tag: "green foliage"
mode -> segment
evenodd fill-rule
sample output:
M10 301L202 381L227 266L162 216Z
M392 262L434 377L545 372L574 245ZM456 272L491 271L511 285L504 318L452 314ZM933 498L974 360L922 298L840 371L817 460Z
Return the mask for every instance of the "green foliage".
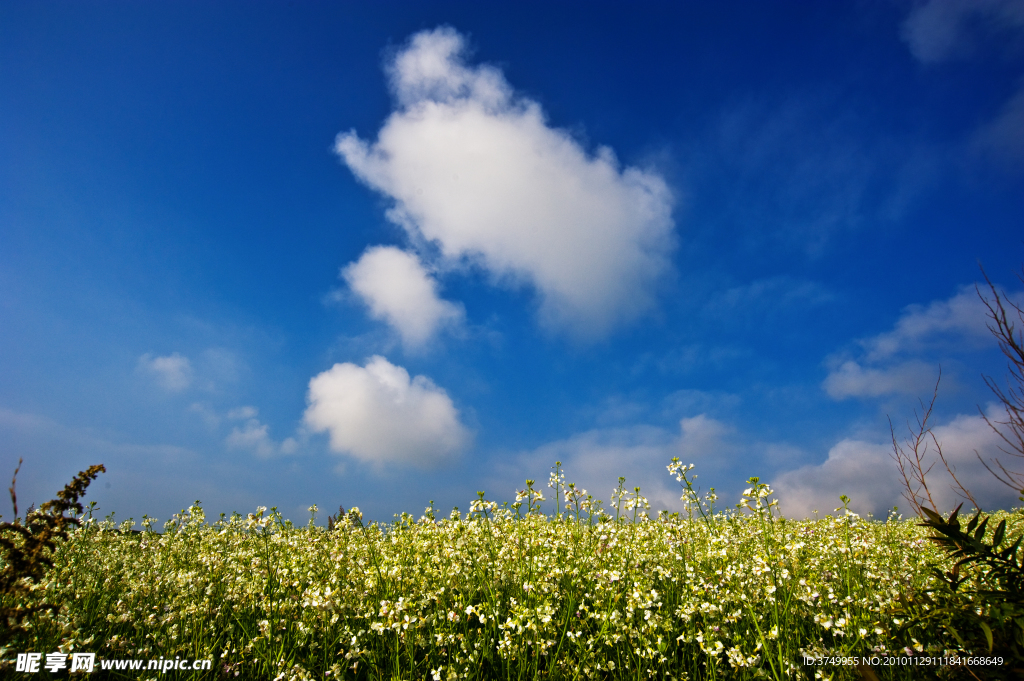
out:
M992 517L977 511L964 528L961 523L958 506L946 519L929 508L921 508L925 518L921 525L932 530L931 540L943 549L954 562L950 568L933 570L939 581L938 586L915 597L905 595L901 600L901 609L911 617L902 633L911 630L930 630L944 633L950 646L972 655L1003 657L1007 662L1002 667L976 668L974 674L987 678L1024 678L1024 552L1020 551L1022 538L1019 534L1013 542L1008 541L1007 518L1002 518L990 534L988 526Z

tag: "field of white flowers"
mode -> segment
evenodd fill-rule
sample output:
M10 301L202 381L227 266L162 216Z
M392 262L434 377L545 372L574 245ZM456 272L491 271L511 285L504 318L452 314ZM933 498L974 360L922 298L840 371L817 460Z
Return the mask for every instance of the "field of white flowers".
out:
M698 498L685 467L676 462L669 469L682 483L686 513L651 515L639 490L619 490L606 511L555 469L547 493L559 512L540 513L543 497L531 481L514 502L498 506L480 494L468 514L437 517L430 508L418 519L405 513L391 524L363 523L358 508L338 517L329 530L313 522L299 527L266 510L208 522L198 504L169 520L158 533L148 517L143 532L89 518L60 546L55 564L33 596L62 606L56 615L42 613L31 622L28 635L12 642L1 657L23 650L96 652L105 657L213 658L215 672L199 678L286 679L632 679L861 678L853 667L803 665L804 656L943 654L938 638L923 630L905 629L900 600L937 584L930 568L950 564L914 520L867 520L843 509L815 520L795 521L779 517L768 487L754 479L737 509L724 513L713 507L714 495ZM922 667L877 667L879 678L925 678ZM1024 517L1010 513L1008 535L1019 536Z

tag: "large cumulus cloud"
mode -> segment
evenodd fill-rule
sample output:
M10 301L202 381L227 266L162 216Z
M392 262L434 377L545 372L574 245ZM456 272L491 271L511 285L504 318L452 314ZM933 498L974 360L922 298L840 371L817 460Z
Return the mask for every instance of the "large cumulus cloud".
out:
M471 262L484 268L496 284L531 286L539 295L540 319L547 327L580 338L597 338L645 313L653 303L653 285L669 268L668 256L673 244L672 194L660 174L634 167L621 167L611 149L603 147L590 154L570 134L549 125L539 104L514 92L500 71L492 67L466 65L464 38L451 28L417 33L390 63L388 71L397 106L373 141L362 140L354 131L337 136L336 151L360 180L393 201L388 217L405 229L412 243L437 249L446 264Z

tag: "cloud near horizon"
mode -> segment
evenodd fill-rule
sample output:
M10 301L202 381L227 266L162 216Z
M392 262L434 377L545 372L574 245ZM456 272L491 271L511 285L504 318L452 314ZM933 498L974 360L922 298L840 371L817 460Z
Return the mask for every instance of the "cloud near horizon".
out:
M839 495L846 494L851 500L850 509L862 514L872 513L881 518L895 505L910 513L910 504L902 497L903 489L893 457L892 443L876 443L846 438L831 448L826 461L816 465L808 465L776 476L772 483L784 515L795 518L810 517L815 509L823 516L841 505ZM1002 441L980 416L961 414L932 430L959 479L985 509L1010 508L1015 505L1017 494L996 480L977 459L975 451L987 461L1004 456L998 449ZM962 500L951 486L953 481L938 460L933 444L929 443L926 467L936 462L927 478L933 498L940 511L949 511ZM998 406L990 405L987 413L990 418L999 417ZM906 429L897 429L897 440L901 440Z
M387 464L411 464L420 468L434 468L453 461L469 446L472 437L447 393L424 375L411 378L407 370L378 355L371 357L363 367L350 363L339 363L310 380L304 422L312 432L328 432L332 451L346 454L370 465L380 473Z
M609 510L609 500L620 476L626 477L625 490L632 491L637 485L651 504L651 515L662 509L682 510L681 493L678 482L668 475L666 468L673 457L678 457L686 463L697 462L701 479L710 479L720 472L725 459L738 450L730 438L733 430L726 424L704 414L680 419L678 432L652 425L635 425L626 427L594 429L551 442L518 456L512 463L501 467L502 479L488 483L499 488L515 475L520 486L523 478L537 478L539 490L547 478L547 471L557 460L562 462L567 482L573 482L604 503L605 510ZM545 496L551 497L547 489L543 489Z
M544 327L583 340L603 337L620 325L634 320L654 306L654 283L670 269L669 256L674 244L673 196L662 176L652 171L620 166L612 150L602 146L592 155L566 131L550 127L538 103L515 93L498 68L465 64L466 40L451 27L416 33L390 62L387 69L397 106L372 142L361 140L353 130L337 136L335 150L359 180L394 201L387 218L404 228L412 243L425 252L436 248L445 267L456 268L470 264L484 268L496 285L533 287L539 298L539 316ZM364 287L371 299L383 297L376 285Z

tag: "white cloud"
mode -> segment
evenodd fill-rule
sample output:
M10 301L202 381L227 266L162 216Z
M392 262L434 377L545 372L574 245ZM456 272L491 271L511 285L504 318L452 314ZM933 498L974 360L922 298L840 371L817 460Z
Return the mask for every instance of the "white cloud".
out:
M680 455L689 457L700 456L721 450L724 437L730 432L730 428L722 422L702 414L694 417L680 419L681 436L680 441Z
M331 448L372 464L379 469L388 464L412 464L425 469L450 462L465 450L471 439L453 403L444 390L422 375L412 378L404 368L390 363L383 357L374 356L362 367L349 363L340 363L310 380L305 422L313 432L329 432Z
M923 63L934 63L965 56L971 52L978 37L978 29L985 29L989 32L1024 29L1024 0L931 0L913 9L904 25L904 37L914 57Z
M449 265L468 260L485 268L498 284L530 284L539 292L541 322L579 338L598 337L646 312L653 303L652 284L669 269L668 254L673 245L672 194L660 175L633 167L620 168L611 150L603 147L591 156L567 132L549 127L538 103L516 95L497 68L464 64L465 39L450 27L417 33L390 64L389 75L398 106L382 127L375 142L367 143L351 131L338 136L335 149L358 179L395 201L388 218L405 228L414 244L433 243Z
M251 406L243 406L230 410L227 415L227 419L245 421L239 426L234 426L224 442L229 448L247 450L262 458L269 458L277 454L293 454L297 450L298 444L296 440L290 437L280 444L273 441L269 434L269 426L258 419L258 410Z
M893 462L889 457L890 446L857 440L844 439L830 449L827 460L819 465L808 465L775 477L772 484L784 515L793 518L811 517L816 510L822 515L830 513L841 504L839 496L845 494L852 499L851 508L856 512L882 514L894 505L906 506L900 498L901 489L897 480L898 473Z
M918 359L923 354L938 352L961 352L994 344L988 325L987 309L973 286L964 286L948 300L934 301L926 306L912 305L906 307L892 330L858 341L863 354L857 360L841 354L829 358L829 373L823 383L823 387L834 400L852 397L877 397L890 394L921 394L932 389L938 374L938 363ZM1024 303L1024 292L1006 294L1008 300L1017 304Z
M267 425L260 423L256 418L248 421L240 427L234 427L226 439L226 443L229 448L250 450L262 458L268 458L275 453L276 448L270 438Z
M1004 442L979 415L959 415L946 424L934 428L935 435L942 447L944 455L954 464L957 476L985 508L1010 507L1020 505L1017 501L1018 494L997 481L977 460L976 451L989 463L994 458L1001 459L1013 471L1019 467L998 449ZM948 480L944 486L940 483L936 500L939 505L951 509L956 502L955 494L949 489ZM990 403L985 413L994 421L1002 416L998 406Z
M831 370L822 385L830 397L839 400L849 397L877 397L890 394L899 394L920 395L934 387L937 376L937 368L933 365L918 361L906 361L883 369L873 368L865 368L855 361L847 360Z
M464 318L462 307L438 298L436 281L430 276L416 255L394 247L374 247L366 250L360 259L344 269L342 275L351 288L365 301L373 318L384 321L397 330L406 346L412 348L423 346L442 326L458 323Z
M959 343L966 342L976 346L991 337L987 327L987 311L974 286L962 286L960 291L948 300L934 301L927 306L911 305L905 308L892 331L886 332L861 342L867 353L867 361L877 361L891 357L902 352L918 352L927 345L952 337ZM1020 295L1014 295L1012 299L1018 299Z
M154 378L161 387L171 392L181 392L192 384L193 372L189 359L176 352L170 355L155 357L148 353L141 356L138 361L137 370Z
M839 496L845 494L851 498L851 508L860 513L873 513L880 518L895 505L908 512L911 505L901 496L903 490L892 454L892 444L846 439L832 447L825 462L817 465L810 465L778 475L772 483L785 516L798 518L809 517L815 509L823 514L831 512L840 505ZM1016 494L996 480L977 459L976 451L987 460L1001 455L998 448L1001 441L980 416L958 415L948 423L934 428L933 432L960 480L985 509L1008 508L1016 505ZM952 480L938 461L928 476L929 488L940 511L949 511L962 500L952 488ZM928 455L928 465L938 460L932 448ZM897 427L897 439L902 440L906 430Z

